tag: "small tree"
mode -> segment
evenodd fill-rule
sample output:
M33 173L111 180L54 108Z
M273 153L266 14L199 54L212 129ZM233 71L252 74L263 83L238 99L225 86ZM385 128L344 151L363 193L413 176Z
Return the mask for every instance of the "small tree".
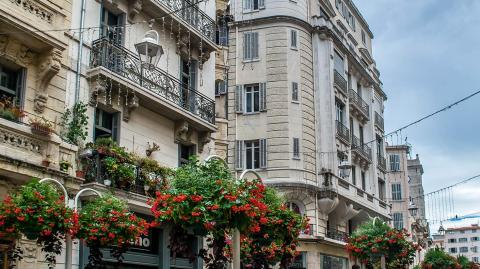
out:
M71 110L67 108L62 116L62 120L61 125L63 129L61 133L61 137L67 142L78 146L80 142L86 139L88 133L87 130L88 121L87 110L87 106L84 102L75 103Z

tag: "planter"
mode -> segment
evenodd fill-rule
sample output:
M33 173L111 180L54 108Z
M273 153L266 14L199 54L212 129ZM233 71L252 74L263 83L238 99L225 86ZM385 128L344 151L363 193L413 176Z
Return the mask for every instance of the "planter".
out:
M31 124L31 129L32 133L41 136L50 136L51 130L49 127L44 126L36 124Z
M104 180L104 185L109 186L111 186L111 182L112 184L111 180L107 179Z
M85 171L81 170L77 170L76 173L76 177L81 178L85 178Z
M51 162L48 160L43 160L42 163L43 166L48 167L49 167L49 166Z

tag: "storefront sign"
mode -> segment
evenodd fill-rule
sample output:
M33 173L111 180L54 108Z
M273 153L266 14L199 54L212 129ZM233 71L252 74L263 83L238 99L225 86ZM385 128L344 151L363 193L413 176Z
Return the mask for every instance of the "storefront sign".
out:
M292 263L289 267L289 269L307 269L306 262L306 252L302 252L296 257Z

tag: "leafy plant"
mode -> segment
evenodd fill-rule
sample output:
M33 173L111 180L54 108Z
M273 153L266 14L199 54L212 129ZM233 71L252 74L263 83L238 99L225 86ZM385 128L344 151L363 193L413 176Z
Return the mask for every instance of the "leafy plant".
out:
M53 133L53 124L48 120L45 117L41 116L43 117L39 117L29 118L29 123L33 132L43 135L49 135L52 131Z
M23 186L16 192L6 197L2 204L0 202L0 237L6 237L19 238L21 234L25 235L29 240L36 240L37 244L42 245L42 251L46 253L46 260L49 264L49 268L54 268L56 263L56 255L61 254L62 244L63 240L72 227L71 218L72 214L71 210L65 207L64 197L60 195L51 185L42 183L37 180L34 180Z
M137 160L137 164L139 167L139 175L143 182L148 186L150 190L154 193L155 190L165 188L167 185L167 178L172 175L172 170L168 168L162 166L155 160L148 158L140 158Z
M136 217L133 213L129 212L127 204L111 195L104 195L103 197L95 199L82 207L79 213L75 213L73 221L75 225L74 234L76 238L84 239L86 244L90 249L89 262L86 268L96 268L102 261L102 255L101 248L110 248L111 253L120 263L122 260L122 256L128 249L138 236L148 233L149 224L144 220Z
M62 160L59 164L61 172L62 171L68 171L68 169L72 166L70 162L65 160Z
M454 257L449 255L444 251L438 248L434 248L427 251L427 252L422 263L422 269L459 269L461 268L457 261Z
M88 121L87 110L87 106L84 102L79 102L74 104L71 110L67 108L62 116L62 121L61 125L63 128L61 135L62 138L69 143L76 145L79 145L80 142L86 139L88 133L87 129Z
M25 116L25 112L18 106L13 98L4 97L0 99L0 117L13 121L18 121Z

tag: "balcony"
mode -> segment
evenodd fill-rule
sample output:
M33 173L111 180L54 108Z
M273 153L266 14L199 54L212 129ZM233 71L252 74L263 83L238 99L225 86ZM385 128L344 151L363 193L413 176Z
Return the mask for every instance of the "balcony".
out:
M351 88L349 91L349 95L350 107L352 114L353 114L363 123L364 123L368 121L370 116L370 109L369 105L353 90Z
M372 151L370 147L354 135L352 135L352 143L351 147L352 151L352 156L353 160L357 162L361 165L365 167L372 162Z
M336 70L334 70L334 85L340 92L346 96L347 94L347 82L343 76Z
M380 155L377 155L377 166L381 171L385 173L387 172L386 159L386 158Z
M180 34L188 36L188 32L190 32L194 42L200 45L200 39L203 39L203 49L208 49L209 46L211 52L216 49L215 41L216 37L216 24L214 19L209 16L198 7L199 3L191 3L198 1L180 0L144 0L143 3L142 11L146 13L151 17L154 18L167 15L165 21L165 27L174 31L176 36ZM175 23L168 18L172 18L176 20Z
M336 229L329 228L326 232L326 237L337 241L346 242L347 238L348 240L348 235L346 232L340 231Z
M382 132L384 132L384 120L382 116L377 112L375 112L375 123L374 123L377 128Z
M336 135L339 140L348 145L350 145L350 131L344 124L337 120L336 123Z
M123 47L112 43L108 39L105 38L94 41L91 53L90 69L87 74L91 81L95 81L95 77L101 76L103 79L116 80L115 84L124 86L131 90L135 91L136 95L144 105L148 106L153 110L174 120L178 119L187 120L193 124L197 129L214 131L215 115L215 105L214 101L201 93L184 85L181 81L162 70L158 68L150 69L144 68L136 54Z

